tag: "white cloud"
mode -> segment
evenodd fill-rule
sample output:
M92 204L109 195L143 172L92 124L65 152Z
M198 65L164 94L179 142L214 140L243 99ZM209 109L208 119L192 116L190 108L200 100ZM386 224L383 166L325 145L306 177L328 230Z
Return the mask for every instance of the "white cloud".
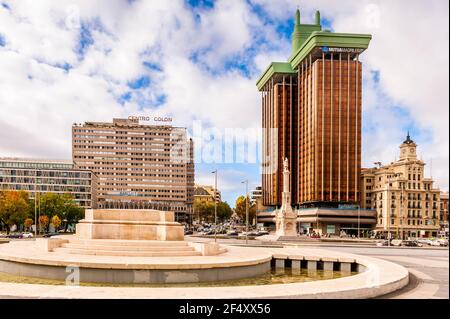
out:
M0 50L0 154L7 156L71 157L70 127L73 122L95 121L109 121L114 117L142 114L172 115L176 125L190 126L195 118L218 128L260 126L260 96L255 87L255 80L270 62L287 60L291 42L276 32L275 26L258 18L246 1L217 1L212 9L194 9L200 17L198 21L183 1L98 1L27 1L4 1L12 10L0 6L0 32L6 43ZM433 175L441 187L448 188L448 3L436 1L341 1L338 7L333 0L301 1L252 0L262 6L271 17L280 22L292 19L297 5L301 8L303 22L312 23L315 9L321 10L322 17L332 21L333 30L340 32L371 33L373 37L370 47L362 56L366 78L364 97L364 119L371 129L364 134L363 157L366 166L377 160L391 162L404 136L404 127L413 126L424 132L432 132L429 139L422 136L412 137L421 141L418 151L433 158ZM142 111L135 98L122 105L116 101L118 97L130 90L127 83L143 75L150 75L151 81L149 89L140 91L140 98L153 100L161 95L167 95L166 102L158 107L146 106ZM224 72L223 63L237 56L250 65L250 77L236 70ZM77 52L81 25L88 25L93 41L86 49L82 60ZM151 71L144 67L143 61L157 63L163 72ZM411 115L398 118L394 105L400 106ZM378 85L370 77L370 71L378 71L380 76ZM73 67L68 72L54 65L68 63ZM201 60L199 65L191 57L196 51ZM257 51L247 57L246 51L251 47ZM10 142L17 135L15 143Z

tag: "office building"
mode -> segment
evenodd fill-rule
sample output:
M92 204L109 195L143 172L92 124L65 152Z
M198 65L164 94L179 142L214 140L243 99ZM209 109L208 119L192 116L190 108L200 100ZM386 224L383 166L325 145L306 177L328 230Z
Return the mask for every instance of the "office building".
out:
M358 221L359 186L361 163L362 64L358 58L368 47L372 35L362 34L334 33L322 29L320 15L317 10L314 24L300 24L300 13L297 9L294 30L292 36L292 52L287 62L272 62L256 82L262 97L263 157L262 188L263 205L280 207L283 186L282 171L282 161L287 158L291 174L291 203L299 212L299 229L304 228L322 233L335 229L338 235L341 222L348 229L355 229ZM366 212L368 224L375 223L374 212ZM319 209L318 213L307 212L300 214L301 209Z
M417 146L408 133L407 137L400 146L400 159L387 165L380 165L376 167L363 169L361 176L361 207L376 210L377 216L376 232L395 238L405 239L411 237L437 237L440 227L440 190L434 187L433 179L425 177L425 162L417 158L416 150Z
M128 119L113 119L113 123L103 122L87 122L83 124L74 124L72 128L72 153L74 163L81 168L91 170L97 175L98 179L97 195L99 208L132 208L137 209L144 208L175 211L177 221L185 220L192 211L194 184L193 141L187 138L186 128L176 127L165 125L141 125L138 119L130 118Z
M30 198L34 198L36 193L42 194L49 193L53 193L60 194L69 193L73 196L76 203L82 207L87 208L96 208L96 176L91 171L75 167L72 161L46 160L2 157L0 160L0 190L21 190L29 192Z
M323 30L320 21L320 13L317 11L315 24L300 24L300 14L297 9L296 20L292 37L292 52L288 62L273 62L258 79L257 86L262 95L263 149L264 168L262 182L264 205L280 206L282 185L281 170L283 158L288 158L292 176L291 181L292 205L312 207L328 206L332 203L359 203L359 177L361 165L361 125L362 65L358 57L368 46L371 39L371 35L334 33Z

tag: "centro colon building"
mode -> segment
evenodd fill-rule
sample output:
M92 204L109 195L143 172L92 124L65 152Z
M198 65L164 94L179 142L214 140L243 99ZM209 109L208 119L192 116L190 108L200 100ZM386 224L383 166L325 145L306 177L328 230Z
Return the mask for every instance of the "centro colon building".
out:
M74 124L72 128L72 154L74 163L79 167L90 170L96 174L98 178L97 196L99 208L157 209L174 211L178 221L185 220L192 211L194 188L193 142L187 138L186 128L176 127L168 125L141 125L136 117L127 119L113 119L113 123L105 122L87 122L83 124Z
M30 198L34 199L36 193L41 194L52 193L61 194L70 193L78 205L85 208L96 208L96 176L91 171L78 168L70 161L47 160L16 158L10 158L4 157L0 159L0 190L4 191L8 190L25 191L29 192Z
M361 150L362 64L359 60L360 54L367 50L372 35L362 34L334 33L322 29L319 12L317 10L314 24L300 24L300 10L296 11L296 20L292 37L292 52L287 62L272 62L256 83L262 97L263 157L262 188L263 205L273 207L258 214L258 220L272 223L274 215L272 210L280 206L283 186L282 167L284 158L288 159L291 175L291 183L292 205L298 212L299 229L303 232L312 232L338 234L343 230L350 234L360 228L370 230L376 222L374 210L359 210L360 190Z

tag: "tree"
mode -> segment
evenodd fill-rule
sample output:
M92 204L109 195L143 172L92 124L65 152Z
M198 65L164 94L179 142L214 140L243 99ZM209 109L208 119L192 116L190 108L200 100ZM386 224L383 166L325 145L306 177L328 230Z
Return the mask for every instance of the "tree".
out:
M233 212L228 203L226 202L218 202L217 205L217 213L218 219L223 220L221 221L226 220L230 218Z
M207 222L213 222L214 220L214 203L201 201L202 200L195 200L194 203L194 208L195 214L196 216L200 216L200 220L206 221Z
M70 204L65 207L63 214L65 224L64 227L64 231L67 232L68 227L70 224L74 224L84 217L84 208L81 207L75 204Z
M34 222L33 219L29 218L27 218L26 220L25 218L24 225L28 230L29 230L31 226L32 226Z
M56 215L59 216L61 215L61 209L63 205L63 200L61 196L61 195L54 193L46 193L41 196L39 196L41 215L45 215L50 218L51 217Z
M239 218L245 222L246 220L246 198L243 194L236 199L235 208L235 212L239 217ZM256 205L254 204L250 204L249 202L249 224L251 224L254 219L256 215Z
M49 224L49 220L48 216L44 215L41 215L39 218L39 224L40 230L42 229L46 229Z
M84 209L78 205L75 201L73 197L70 193L60 194L50 193L46 193L40 197L41 214L45 215L48 217L58 216L59 219L65 223L65 231L67 231L69 224L78 222L78 220L82 218L84 214ZM47 224L48 229L49 224Z
M23 224L29 213L29 200L28 193L24 191L4 191L0 193L0 221L6 228L8 234L9 234L11 226Z
M51 224L52 224L55 230L55 232L57 232L61 224L61 219L56 215L54 215L51 220Z

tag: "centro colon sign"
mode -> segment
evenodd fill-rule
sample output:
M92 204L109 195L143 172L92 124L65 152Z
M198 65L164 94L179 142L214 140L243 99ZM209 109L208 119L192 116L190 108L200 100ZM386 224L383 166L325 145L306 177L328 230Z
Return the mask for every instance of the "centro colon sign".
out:
M149 116L129 116L128 119L131 120L147 121L164 122L172 122L172 118L170 117L163 117L157 116L153 117Z

